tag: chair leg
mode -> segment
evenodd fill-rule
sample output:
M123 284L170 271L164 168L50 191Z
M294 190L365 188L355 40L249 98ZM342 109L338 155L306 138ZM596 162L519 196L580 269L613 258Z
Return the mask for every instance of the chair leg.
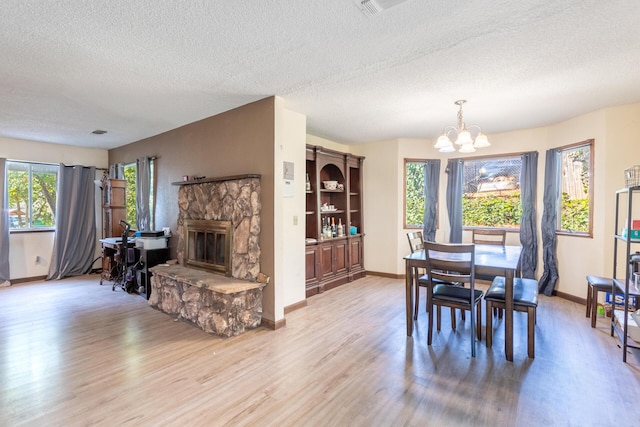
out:
M436 317L437 331L440 332L441 328L441 308L438 304L438 306L436 306ZM433 307L430 308L433 309Z
M432 342L433 319L434 315L433 306L431 306L430 309L430 313L428 317L428 345L430 346Z
M476 308L477 312L476 319L476 329L478 341L481 341L482 332L481 329L481 323L482 309L481 302L478 302Z
M536 309L534 307L530 307L527 309L528 317L528 357L533 359L535 354L535 318L536 314L535 313Z
M591 307L592 291L592 287L588 282L587 289L586 308L586 317L590 317L591 313Z
M451 313L451 326L453 330L456 330L457 325L456 320L456 312L454 308L452 308L450 309Z
M486 331L486 347L491 349L492 345L492 311L493 305L490 301L486 301L486 327L485 325Z
M419 286L417 281L416 279L415 287L415 291L414 312L414 320L417 320L418 318L419 302L419 297L420 293L419 290Z
M591 296L590 300L591 302L590 306L591 322L591 327L594 328L596 327L597 309L598 296L598 292L596 292L594 288L591 291Z

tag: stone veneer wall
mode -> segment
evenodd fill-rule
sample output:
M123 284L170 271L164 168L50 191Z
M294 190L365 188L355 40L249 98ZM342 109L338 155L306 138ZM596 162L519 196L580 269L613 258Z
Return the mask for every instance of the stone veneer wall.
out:
M231 221L233 225L232 268L232 277L244 280L255 281L260 271L260 252L259 239L260 233L261 189L259 177L242 177L237 179L220 178L196 183L186 183L181 185L178 194L179 213L177 223L179 228L178 232L177 259L180 264L184 266L184 223L185 219L210 220L224 220Z

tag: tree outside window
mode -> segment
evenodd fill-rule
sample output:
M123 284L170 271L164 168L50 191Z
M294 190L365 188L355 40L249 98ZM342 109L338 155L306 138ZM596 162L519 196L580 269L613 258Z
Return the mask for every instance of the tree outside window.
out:
M137 164L134 162L124 165L125 189L126 198L125 202L126 210L126 221L130 224L133 229L137 228L137 203L136 199L137 195L136 189L137 169Z
M509 156L507 157L498 157L464 160L463 209L463 226L468 227L499 228L519 228L522 209L520 195L520 177L522 162L520 156Z
M561 155L560 170L561 182L561 191L558 216L558 231L570 233L591 234L591 209L592 167L591 156L593 140L587 142L559 149Z
M17 230L44 229L52 229L55 225L57 182L59 166L57 165L9 161L7 165L7 189L10 224L10 229Z
M405 228L422 228L424 220L425 187L425 164L426 160L419 160L405 159Z

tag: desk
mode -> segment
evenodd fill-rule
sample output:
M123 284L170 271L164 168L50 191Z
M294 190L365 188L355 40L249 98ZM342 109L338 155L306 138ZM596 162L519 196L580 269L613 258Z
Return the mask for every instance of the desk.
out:
M480 275L504 276L506 280L505 293L505 352L507 360L513 361L513 279L519 264L520 254L523 249L519 246L507 246L475 244L475 274ZM406 280L406 308L407 336L411 336L413 332L413 320L414 292L413 288L415 280L414 267L426 268L426 260L424 250L420 250L404 257L406 270L405 274Z
M136 248L137 259L140 261L136 279L139 287L143 287L147 301L150 297L151 291L150 278L152 274L149 269L159 264L165 263L169 259L170 253L170 247L154 249L148 249Z
M117 280L119 275L117 269L118 263L121 253L122 238L120 237L103 238L100 241L102 245L102 271L100 281L101 286L104 280L111 281ZM133 248L135 245L135 239L130 236L127 240L127 248ZM135 262L132 258L128 259L129 263Z

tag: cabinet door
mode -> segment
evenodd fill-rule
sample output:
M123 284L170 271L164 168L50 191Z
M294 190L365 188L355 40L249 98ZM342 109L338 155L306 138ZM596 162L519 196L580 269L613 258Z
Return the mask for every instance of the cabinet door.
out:
M306 246L305 259L305 265L306 277L305 277L307 285L313 284L319 280L320 274L319 270L320 262L318 258L318 246L314 245L310 246Z
M331 243L319 245L320 269L320 280L324 279L333 275L333 246Z
M350 269L358 268L362 268L362 240L360 237L350 238L350 256L349 263Z
M339 273L346 272L348 264L348 248L347 239L335 241L333 246L334 264L333 273Z

